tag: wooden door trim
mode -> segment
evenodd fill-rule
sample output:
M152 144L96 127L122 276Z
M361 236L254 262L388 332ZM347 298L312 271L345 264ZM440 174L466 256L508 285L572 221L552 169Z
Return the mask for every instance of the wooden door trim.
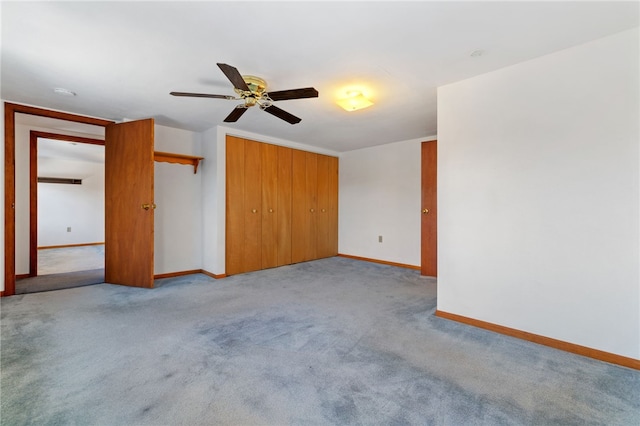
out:
M104 140L39 131L30 130L30 150L29 154L30 160L30 180L29 185L30 191L29 202L29 227L30 231L29 252L29 272L28 277L33 277L37 276L37 253L38 249L37 242L38 231L37 220L38 211L37 184L37 143L39 138L45 138L67 142L84 143L104 146Z
M4 164L5 178L5 199L4 208L5 218L4 222L5 230L4 242L5 256L5 274L4 278L5 284L4 291L0 292L0 297L15 295L15 202L16 198L15 187L15 114L19 113L87 124L105 127L113 121L67 113L13 103L5 102L4 115L5 139L5 160Z

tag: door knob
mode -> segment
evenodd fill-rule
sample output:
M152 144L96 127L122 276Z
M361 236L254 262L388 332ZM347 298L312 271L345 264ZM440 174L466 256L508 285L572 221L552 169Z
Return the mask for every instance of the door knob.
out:
M149 210L151 207L151 205L149 204L144 203L146 204L142 204L142 209L147 210Z
M252 213L257 213L257 209L252 209Z
M423 214L427 214L429 213L429 209L423 209L422 212Z
M269 213L273 213L274 210L273 209L269 209Z

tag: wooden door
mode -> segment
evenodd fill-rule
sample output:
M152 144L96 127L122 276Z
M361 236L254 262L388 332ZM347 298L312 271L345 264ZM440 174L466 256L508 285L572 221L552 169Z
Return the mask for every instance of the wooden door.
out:
M153 119L118 124L111 124L106 127L105 142L105 281L109 283L140 287L153 288L154 262L154 124Z
M262 243L262 269L269 268L278 266L278 216L279 211L278 204L278 170L279 166L278 161L278 147L270 144L261 144L261 170L262 192Z
M422 168L421 190L422 192L421 245L421 274L428 276L437 276L437 141L422 142L422 152L421 156Z
M292 148L278 147L277 194L277 222L276 227L277 261L277 266L287 265L292 263L291 234L292 206Z
M317 254L318 258L328 257L333 256L331 244L332 240L331 235L331 230L329 200L331 196L329 163L330 159L327 155L318 155L318 186L318 206L317 215L318 219L317 250Z
M304 257L306 252L305 248L308 243L308 236L306 230L306 224L308 216L306 212L306 157L304 152L299 150L294 149L292 152L292 222L291 226L292 238L292 244L291 251L292 263L296 263L304 261Z
M317 194L318 180L318 174L317 169L318 161L318 154L307 152L305 153L306 161L306 208L308 216L307 227L306 232L308 236L307 244L305 246L305 253L304 260L310 260L317 259L318 210Z
M244 140L231 136L227 136L226 145L226 268L225 272L230 275L239 273L243 271L244 229L244 189L245 185L244 162Z
M263 203L262 178L262 152L260 143L231 136L227 136L226 145L226 269L226 273L230 275L262 269L262 220Z
M244 189L244 229L243 272L255 271L262 269L262 187L261 150L261 143L244 139L244 172L245 176Z
M337 157L329 157L328 172L328 190L329 192L327 208L327 216L328 228L326 246L328 256L336 256L338 253L338 200L339 182L338 178L339 174L339 161Z
M292 151L292 177L293 181L292 190L292 263L300 262L315 259L317 255L317 216L316 212L317 206L317 154L296 150Z

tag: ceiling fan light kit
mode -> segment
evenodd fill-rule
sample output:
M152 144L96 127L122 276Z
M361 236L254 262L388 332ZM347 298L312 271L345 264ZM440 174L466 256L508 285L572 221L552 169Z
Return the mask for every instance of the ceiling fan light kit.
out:
M199 97L232 100L241 100L245 103L236 106L232 112L224 119L224 122L235 122L245 113L248 108L258 105L263 110L291 124L299 123L301 119L273 105L273 101L318 97L318 91L312 87L279 91L268 93L266 80L258 77L249 75L241 75L236 68L227 64L219 63L217 65L227 77L233 85L237 96L193 93L187 92L169 92L174 96Z

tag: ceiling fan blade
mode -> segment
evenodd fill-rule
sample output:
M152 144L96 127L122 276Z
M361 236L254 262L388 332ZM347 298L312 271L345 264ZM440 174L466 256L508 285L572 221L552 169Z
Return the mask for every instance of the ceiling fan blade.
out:
M300 123L301 119L275 106L272 105L262 109L267 112L281 119L286 121L291 124Z
M217 63L218 66L226 76L230 80L234 87L240 90L244 91L248 91L250 90L248 86L237 69L234 67L227 64Z
M244 104L243 104L236 106L232 111L224 120L224 122L236 122L247 110L247 109Z
M294 99L309 98L318 97L318 91L312 87L307 87L309 88L294 89L272 92L268 93L270 99L274 101Z
M236 99L234 98L236 97L227 95L207 94L196 93L182 92L170 92L170 95L176 96L191 97L211 98L222 99L226 99L231 100Z

